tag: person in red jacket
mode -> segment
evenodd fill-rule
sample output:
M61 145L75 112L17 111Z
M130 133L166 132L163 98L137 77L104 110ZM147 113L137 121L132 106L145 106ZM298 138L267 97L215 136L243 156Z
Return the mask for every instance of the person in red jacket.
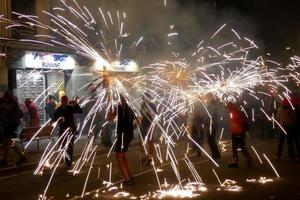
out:
M29 118L29 122L27 126L28 127L40 127L40 116L39 109L36 103L35 104L31 98L26 98L25 100L25 104L28 110Z
M247 130L247 123L245 114L235 105L232 103L228 103L227 106L228 111L229 109L230 115L230 120L229 118L230 126L230 131L231 135L232 145L233 160L229 167L237 167L238 165L238 152L237 150L239 146L247 160L248 165L251 165L252 161L252 159L247 149L244 137L245 137L245 133Z

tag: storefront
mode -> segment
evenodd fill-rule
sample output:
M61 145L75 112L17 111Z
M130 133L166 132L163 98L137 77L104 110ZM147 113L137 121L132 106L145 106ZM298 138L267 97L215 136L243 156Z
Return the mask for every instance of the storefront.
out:
M139 68L138 64L134 61L130 59L126 59L113 61L110 63L109 64L104 61L100 59L95 62L94 62L93 66L94 70L99 71L104 71L104 69L110 72L114 72L118 73L122 72L129 73L134 73L139 72Z
M25 98L32 98L40 109L41 119L41 123L45 122L46 119L44 110L47 97L50 94L56 97L57 100L59 100L59 96L66 92L67 84L71 77L73 71L76 67L76 62L74 58L70 55L66 54L54 53L41 52L35 51L23 51L22 55L14 62L9 64L9 71L10 83L14 89L14 93L18 98L20 103L24 102Z

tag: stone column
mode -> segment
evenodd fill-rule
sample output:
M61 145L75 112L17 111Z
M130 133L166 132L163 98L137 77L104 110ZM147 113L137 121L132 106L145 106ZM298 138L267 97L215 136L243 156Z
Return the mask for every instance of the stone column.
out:
M7 60L6 56L0 56L0 91L3 91L7 89L8 87L8 77ZM10 18L11 9L11 5L10 0L0 0L0 14L3 14L5 18ZM5 29L6 25L5 23L0 23L0 37L7 38L11 37L10 36L10 31L8 31ZM7 43L5 40L2 40L0 44L0 53L2 53L5 51Z

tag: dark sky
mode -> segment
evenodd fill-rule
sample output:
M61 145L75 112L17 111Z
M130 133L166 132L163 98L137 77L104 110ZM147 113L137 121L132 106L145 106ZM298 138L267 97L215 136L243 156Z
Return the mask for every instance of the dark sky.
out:
M193 6L201 6L205 3L211 4L215 9L215 13L217 17L217 22L231 23L232 26L239 26L243 29L246 25L239 22L247 21L246 26L250 26L252 27L254 36L263 46L266 52L272 52L273 55L280 56L283 54L300 54L300 1L294 0L221 0L177 0L183 7L188 5ZM286 47L291 47L291 50L286 50ZM233 17L236 13L237 17Z
M98 14L97 6L110 10L119 10L128 13L127 17L126 26L131 34L128 39L144 36L144 42L147 47L147 52L157 51L164 57L164 52L170 52L168 45L162 46L170 41L174 44L179 44L178 52L190 53L201 40L209 40L210 36L220 27L226 23L229 27L234 29L243 36L255 40L263 54L268 52L272 54L272 59L283 61L287 59L292 55L300 54L300 0L167 0L169 6L163 7L163 0L76 0L82 5L86 4L92 13ZM175 39L169 40L166 36L172 24L175 25L174 32L179 32L179 36ZM217 39L221 42L228 42L229 39L225 36ZM288 51L286 47L292 48Z

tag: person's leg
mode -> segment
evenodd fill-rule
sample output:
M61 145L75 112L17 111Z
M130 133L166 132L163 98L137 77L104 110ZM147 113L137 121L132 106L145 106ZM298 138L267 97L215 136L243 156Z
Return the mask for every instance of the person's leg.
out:
M217 159L221 157L220 152L218 148L217 144L215 140L216 131L214 130L212 130L211 135L209 132L207 135L207 139L212 155L213 158Z
M125 169L127 176L128 174L128 179L126 180L132 179L132 177L133 177L129 167L128 161L126 155L125 151L124 153L123 151L123 156L122 157L124 165L124 169Z
M3 150L3 158L0 162L0 165L7 165L7 160L10 146L12 141L10 140L12 139L7 138L3 138L3 148L2 146Z
M248 151L245 141L244 137L240 137L239 140L239 144L243 154L247 160L247 164L250 165L252 164L252 159L249 152Z
M140 139L140 144L139 142L140 147L141 161L142 163L146 162L148 157L147 156L146 154L150 153L147 150L147 141L144 140L146 140L147 130L146 128L142 126L140 129L140 134L141 132Z
M27 161L27 158L26 158L24 153L18 145L13 141L12 142L12 146L14 150L19 157L19 159L16 163L16 165L19 165Z
M116 152L116 159L119 169L122 174L124 178L126 178L124 172L122 164L122 154L121 156L122 152Z
M70 141L67 148L67 152L68 156L66 161L67 161L66 163L68 167L71 167L73 159L73 154L74 144L75 138L73 132L72 135L71 135L67 138L71 140ZM72 138L69 138L70 137Z
M232 163L228 166L231 167L237 167L238 165L238 154L237 150L238 146L238 141L237 137L233 136L231 136L232 144Z
M19 157L24 157L25 156L24 153L14 141L12 141L12 144L11 144L14 150Z
M146 135L144 131L146 131L142 128L140 129L141 133L140 138L140 144L139 142L140 148L140 152L143 158L145 156L147 149L147 147L145 141Z
M199 145L197 145L194 143L193 144L194 149L198 151L197 152L198 156L201 156L201 151L199 147L197 146L200 145L198 146L202 146L202 143L203 135L202 135L200 127L196 127L196 126L192 128L192 138L194 141L195 142L198 144Z
M300 155L300 147L298 134L299 134L296 126L293 126L292 134L293 138L293 142L295 146L295 151L296 149L295 154L298 159Z
M116 158L118 165L119 168L126 181L130 180L130 176L128 168L128 163L126 167L126 163L124 163L128 160L126 160L124 152L116 152Z
M281 159L282 152L285 138L287 136L282 132L280 132L279 135L278 143L277 152L276 154L278 159Z
M295 150L294 145L293 134L293 130L291 126L288 126L284 127L287 133L287 140L288 150L288 154L290 159L294 159L295 157Z
M126 183L128 184L133 184L133 180L132 176L133 177L130 171L129 165L127 160L126 153L129 147L132 140L132 138L126 137L124 139L124 151L122 153L122 160L123 158L122 163L124 164L124 168L126 176L126 177L129 182Z

